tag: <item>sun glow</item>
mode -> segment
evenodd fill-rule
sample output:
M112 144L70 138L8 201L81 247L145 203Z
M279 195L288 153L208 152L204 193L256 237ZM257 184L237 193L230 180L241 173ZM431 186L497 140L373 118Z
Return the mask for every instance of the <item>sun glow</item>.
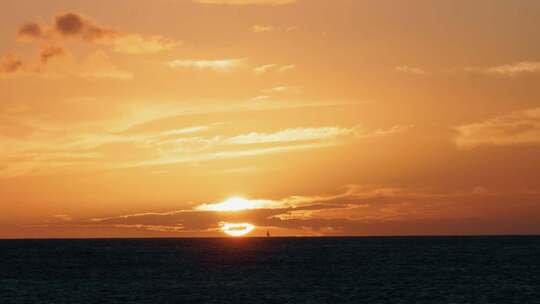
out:
M223 232L231 236L236 237L244 236L254 230L255 226L251 224L247 223L222 223L222 227L221 228Z
M197 209L207 211L221 211L223 212L228 211L230 212L247 210L259 208L263 206L263 202L245 199L240 197L232 197L222 202L214 204L205 204L198 207Z

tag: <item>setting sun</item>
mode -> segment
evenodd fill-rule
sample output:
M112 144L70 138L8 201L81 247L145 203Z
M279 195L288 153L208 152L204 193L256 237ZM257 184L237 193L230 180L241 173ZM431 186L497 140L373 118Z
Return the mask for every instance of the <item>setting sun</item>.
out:
M241 197L232 197L222 202L214 204L205 204L198 207L199 210L211 211L215 211L230 212L247 210L259 208L263 206L264 202L260 201L250 200L245 199Z
M223 232L229 235L229 236L238 237L243 236L249 233L254 230L255 226L251 224L247 223L223 223L221 228Z

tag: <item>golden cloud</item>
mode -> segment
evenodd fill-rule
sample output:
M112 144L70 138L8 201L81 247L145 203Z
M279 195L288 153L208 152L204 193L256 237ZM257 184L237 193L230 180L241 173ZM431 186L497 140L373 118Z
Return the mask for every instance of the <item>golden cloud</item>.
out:
M498 146L520 144L540 144L540 108L533 108L504 115L482 122L459 126L456 129L459 135L456 139L456 144L461 148L472 148L483 145L494 145Z

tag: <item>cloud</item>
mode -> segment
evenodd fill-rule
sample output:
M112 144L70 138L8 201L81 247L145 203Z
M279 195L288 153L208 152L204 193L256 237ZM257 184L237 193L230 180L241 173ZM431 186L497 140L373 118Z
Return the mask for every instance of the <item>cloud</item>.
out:
M146 161L138 161L126 164L119 168L128 168L145 167L169 165L173 164L192 163L206 162L220 160L251 157L289 152L317 149L332 147L336 145L336 143L328 142L315 142L313 143L287 145L280 145L268 147L258 147L238 150L222 149L215 152L213 151L207 151L196 153L187 153L187 151L180 151L185 153L178 153L178 150L162 151L162 155L158 158ZM212 148L216 146L212 144L213 140L208 141L203 139L204 140L187 141L193 143L204 144Z
M515 63L483 68L475 67L466 67L465 70L471 72L475 72L487 74L492 75L496 75L510 77L515 77L524 74L540 73L540 62L530 61L524 61Z
M295 32L299 30L299 28L294 26L284 27L277 27L272 25L268 25L256 24L251 27L251 31L254 33L265 33L270 32L281 31L286 33L290 33Z
M390 136L402 129L398 127L383 130L344 126L298 127L267 129L249 124L234 132L227 124L215 122L211 116L202 124L193 125L185 123L200 114L223 113L251 112L257 113L265 109L286 109L321 106L320 104L294 105L268 102L262 103L245 102L245 104L211 105L203 107L191 105L141 110L137 109L134 116L91 123L91 128L86 124L75 123L67 127L64 121L49 121L34 115L31 109L15 108L9 112L0 112L0 134L6 147L0 150L0 177L47 175L62 172L93 170L125 170L133 168L144 168L159 167L169 164L196 164L242 158L256 158L263 155L271 155L327 148L344 145L373 136ZM72 69L73 76L96 81L102 79L129 80L132 75L111 64L107 55L101 50L90 55L78 69ZM85 107L93 105L94 99L83 103Z
M314 214L318 211L344 208L340 203L323 204L324 202L341 198L344 194L327 196L291 196L279 200L259 199L248 199L232 198L221 203L201 204L189 210L176 210L164 212L154 212L140 213L89 219L74 224L85 225L104 225L121 226L127 228L135 226L142 228L150 226L169 227L181 227L181 231L201 232L206 231L216 231L223 222L233 223L246 222L257 226L270 227L279 227L289 229L297 228L300 223L297 218L286 219L279 216L289 213L299 214L303 212ZM246 203L246 207L238 210L226 205L235 200L240 200ZM305 220L312 220L308 216ZM239 204L235 203L233 207Z
M143 36L136 34L128 34L126 35L122 35L115 39L113 43L114 47L114 51L127 54L153 53L158 52L170 50L181 44L181 42L176 41L172 39L163 37L158 35L150 36Z
M232 5L270 5L274 6L281 5L292 4L297 2L297 0L193 0L194 2L204 4L209 4Z
M280 72L285 72L296 68L296 65L283 65L285 66L280 66L279 69Z
M1 58L0 63L0 73L14 73L18 71L23 65L22 59L17 55L10 53L8 53Z
M253 132L228 138L224 140L226 143L243 145L244 144L278 143L281 142L292 142L305 141L322 140L336 138L342 136L351 135L355 133L355 128L324 127L320 127L318 128L302 128L288 129L272 133L261 133Z
M425 75L426 73L426 71L420 68L407 66L408 65L403 65L405 66L399 66L394 69L399 72L412 74L415 75Z
M53 25L49 28L40 25L36 23L29 23L25 24L19 28L17 36L21 41L30 41L34 40L53 41L69 39L79 39L87 43L108 45L112 46L114 51L122 53L131 54L153 53L170 50L175 47L181 44L181 42L168 38L156 35L152 36L130 33L121 32L115 29L99 25L94 21L77 13L67 12L55 16Z
M277 64L267 64L265 65L259 66L255 68L254 69L254 73L258 75L265 73L269 70L277 66L275 65Z
M472 234L479 229L478 222L486 221L492 224L516 216L515 204L508 203L508 197L521 197L519 205L523 207L535 204L540 193L536 192L496 192L487 190L479 191L473 188L460 191L427 189L415 186L401 187L349 185L344 192L333 194L307 195L294 195L272 200L263 198L251 199L233 198L217 203L206 203L200 204L191 209L183 209L164 212L148 212L80 220L71 225L107 227L137 228L151 231L157 228L167 230L171 229L178 233L187 232L211 232L218 234L221 223L246 223L269 230L282 229L290 232L300 230L307 234L329 235L338 234L433 234L434 229L439 233L451 234L461 230ZM518 212L528 223L538 222L540 214L536 211ZM494 205L501 206L507 212L502 213L499 207L490 213L489 208ZM478 217L480 210L483 217ZM444 223L437 226L435 222ZM500 214L512 214L506 216Z
M40 39L44 37L45 33L41 25L40 25L36 23L29 23L22 25L19 29L17 33L17 38L23 41L28 41L36 39Z
M471 148L483 145L496 145L498 146L520 144L540 144L540 107L526 110L515 112L490 119L482 122L459 126L456 129L459 135L456 139L456 144L461 148Z
M55 19L54 28L60 35L68 37L80 37L90 42L113 39L119 34L117 31L109 28L102 27L76 13L66 13L56 16Z
M298 94L302 91L297 87L293 86L278 86L276 87L265 89L261 92L266 93L270 93L289 94Z
M252 31L256 33L266 32L270 32L275 30L275 27L274 27L270 25L263 25L257 24L252 27Z
M271 133L251 132L234 136L226 136L216 135L212 137L196 137L178 138L154 144L159 146L160 154L153 159L124 163L121 167L138 167L161 166L169 164L195 163L246 157L254 157L264 155L328 148L353 142L354 140L393 135L409 128L397 126L387 130L363 130L359 127L345 128L337 127L302 128L293 128L275 131Z
M285 65L271 64L268 64L260 66L254 68L253 72L257 75L261 75L271 71L274 71L285 72L296 68L296 65Z
M55 57L62 56L66 53L65 49L61 47L53 46L43 46L40 52L40 61L43 65L47 64L49 60Z
M171 68L190 68L199 70L203 70L207 69L217 71L227 71L242 65L245 59L221 59L219 60L174 60L167 62L167 66Z

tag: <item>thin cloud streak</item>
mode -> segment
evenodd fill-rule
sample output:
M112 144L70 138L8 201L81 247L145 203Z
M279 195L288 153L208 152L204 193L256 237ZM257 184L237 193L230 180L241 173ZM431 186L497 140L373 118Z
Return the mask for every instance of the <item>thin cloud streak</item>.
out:
M320 127L318 128L302 128L288 129L269 134L267 133L263 133L253 132L232 137L225 140L226 143L243 145L250 144L273 143L285 142L306 141L329 139L353 134L355 133L355 128L324 127Z
M234 151L228 151L212 152L204 154L179 156L165 156L160 159L140 162L133 163L122 166L122 168L129 168L168 165L174 164L193 163L218 160L225 159L229 159L241 157L251 157L272 154L305 150L332 147L339 143L326 143L318 143L295 145L270 147L266 148L259 148Z
M457 146L461 148L474 148L480 146L488 145L503 146L521 144L540 144L540 107L526 110L515 112L500 116L486 121L464 125L456 127L458 134L456 141Z
M256 75L260 75L273 71L282 72L280 73L286 72L292 70L296 68L296 65L285 65L271 64L267 64L265 65L258 66L253 69L253 70Z
M424 75L428 73L423 69L417 67L413 67L405 65L401 66L399 66L394 69L399 72L411 74L416 75Z
M169 61L165 64L170 68L190 68L199 70L203 70L207 69L217 71L227 71L237 67L244 63L245 59L221 59L217 60L175 60Z
M466 67L464 71L481 73L491 75L495 75L509 77L516 77L520 75L527 74L535 74L540 73L540 62L532 61L523 61L510 64L506 64L497 66L480 68L482 67Z
M252 27L252 31L255 33L270 32L275 30L275 27L268 25L263 25L257 24Z

